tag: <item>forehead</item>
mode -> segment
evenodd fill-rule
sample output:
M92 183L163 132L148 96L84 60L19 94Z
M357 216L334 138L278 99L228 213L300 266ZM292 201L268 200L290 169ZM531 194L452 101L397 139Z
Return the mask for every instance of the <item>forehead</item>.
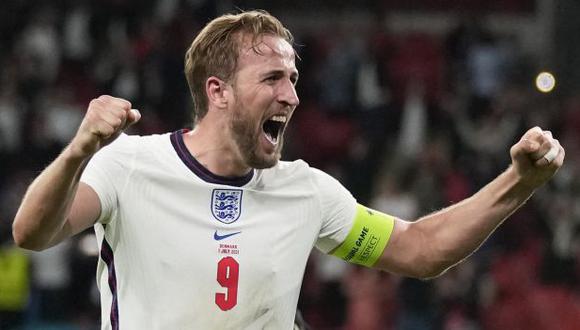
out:
M246 36L242 38L242 43L238 63L239 71L249 67L260 68L264 70L275 68L295 71L295 52L293 48L287 41L280 37L268 35L262 35L253 46L251 36Z

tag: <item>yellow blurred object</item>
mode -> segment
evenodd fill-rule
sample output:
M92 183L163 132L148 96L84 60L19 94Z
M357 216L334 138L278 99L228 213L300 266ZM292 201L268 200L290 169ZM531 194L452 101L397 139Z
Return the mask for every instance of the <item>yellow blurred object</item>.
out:
M0 247L0 311L21 311L26 307L29 295L29 261L28 257L22 250L15 247Z

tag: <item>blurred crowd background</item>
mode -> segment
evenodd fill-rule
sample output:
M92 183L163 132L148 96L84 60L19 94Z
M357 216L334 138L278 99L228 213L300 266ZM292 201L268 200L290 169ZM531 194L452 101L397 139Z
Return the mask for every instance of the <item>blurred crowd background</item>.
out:
M161 133L191 126L192 104L183 74L183 53L204 24L219 14L245 9L263 8L277 16L295 33L301 79L297 85L301 103L287 132L285 160L300 158L338 178L360 202L405 219L414 219L470 196L509 165L509 148L530 127L538 125L553 132L567 151L566 162L555 178L507 221L473 256L439 278L428 281L413 280L349 265L315 251L307 267L299 307L312 329L453 329L580 329L580 34L580 2L572 0L481 0L409 1L381 0L347 1L312 0L301 2L268 1L152 0L3 0L0 5L0 329L97 329L99 325L99 299L94 275L98 252L92 229L50 250L32 253L15 248L11 235L11 221L28 184L60 151L73 136L91 98L105 93L129 99L144 115L130 134ZM552 93L539 93L533 81L540 71L552 71L558 81Z

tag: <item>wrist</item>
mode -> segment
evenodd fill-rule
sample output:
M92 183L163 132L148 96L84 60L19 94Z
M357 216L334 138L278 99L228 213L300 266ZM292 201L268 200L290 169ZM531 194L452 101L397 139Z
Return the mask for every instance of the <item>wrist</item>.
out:
M529 195L533 193L538 186L538 184L533 180L520 171L514 166L510 164L510 166L505 173L506 176L508 176L508 180L511 182L512 190L516 191L525 195Z
M84 165L91 158L93 154L89 152L84 151L84 150L73 143L71 143L63 150L62 155L66 163L79 166Z

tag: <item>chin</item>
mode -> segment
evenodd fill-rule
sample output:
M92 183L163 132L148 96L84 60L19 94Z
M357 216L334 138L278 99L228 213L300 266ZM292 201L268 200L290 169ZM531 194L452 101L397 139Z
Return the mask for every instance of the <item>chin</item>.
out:
M265 169L274 167L277 164L281 157L281 155L278 151L275 155L263 157L256 157L258 156L251 157L254 159L249 159L247 163L250 167L257 169Z
M277 161L273 163L266 163L256 164L255 166L251 166L252 168L257 169L266 169L274 167L277 163Z

